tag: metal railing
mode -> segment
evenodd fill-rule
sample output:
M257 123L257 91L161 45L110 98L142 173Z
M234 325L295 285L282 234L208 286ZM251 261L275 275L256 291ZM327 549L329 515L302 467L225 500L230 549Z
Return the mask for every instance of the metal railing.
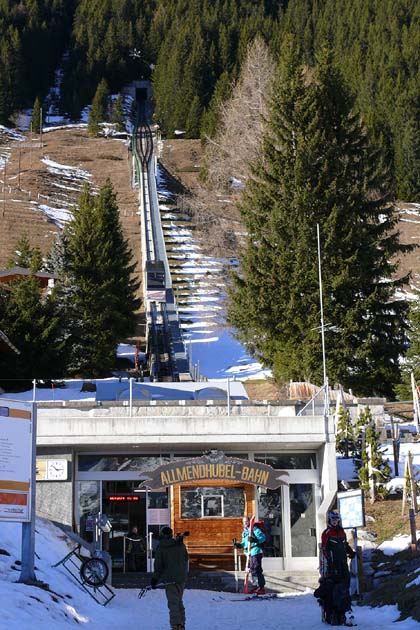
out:
M314 395L296 415L298 416L311 415L324 415L329 416L329 391L328 378L325 383ZM316 401L322 396L322 406L323 410L322 414L316 412L316 408L320 409L321 405L320 404L316 405ZM310 408L311 412L308 411Z

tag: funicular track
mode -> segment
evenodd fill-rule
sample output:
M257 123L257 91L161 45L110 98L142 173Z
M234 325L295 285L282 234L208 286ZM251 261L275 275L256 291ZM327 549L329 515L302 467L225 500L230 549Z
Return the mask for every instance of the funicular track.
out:
M139 188L142 216L142 245L144 265L143 282L145 289L145 301L147 316L147 355L150 378L157 381L168 381L191 380L188 357L183 339L176 307L160 218L156 184L156 164L153 147L153 132L147 121L145 102L138 102L137 122L132 144L137 183Z

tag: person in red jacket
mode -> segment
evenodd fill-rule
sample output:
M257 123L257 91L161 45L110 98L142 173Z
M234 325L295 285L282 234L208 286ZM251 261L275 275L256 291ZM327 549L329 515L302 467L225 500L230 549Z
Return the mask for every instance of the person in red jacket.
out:
M327 524L327 528L323 531L321 539L321 577L334 577L344 579L348 582L350 578L347 558L353 558L355 553L348 543L346 535L341 523L341 518L338 511L334 510L328 513Z
M323 609L323 621L335 625L341 625L346 623L345 613L351 610L351 599L349 593L350 575L348 565L348 558L353 558L355 553L348 543L346 535L341 523L340 514L334 510L328 513L327 528L322 532L321 543L320 585L314 593Z

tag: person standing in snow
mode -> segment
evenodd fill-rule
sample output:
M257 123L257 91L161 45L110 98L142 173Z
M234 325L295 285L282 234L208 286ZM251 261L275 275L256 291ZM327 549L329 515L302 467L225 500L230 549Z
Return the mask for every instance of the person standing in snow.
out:
M347 542L346 534L342 526L339 512L334 510L328 513L327 522L327 528L322 532L321 543L320 585L314 593L323 609L323 620L332 625L341 625L346 623L345 613L351 609L351 599L349 594L350 576L348 565L348 558L353 558L356 554Z
M173 530L169 527L162 527L160 541L155 553L154 572L152 576L151 583L152 588L156 588L159 582L165 583L165 587L171 627L171 630L185 630L185 610L183 602L183 594L187 577L188 567L188 553L183 541L183 536L173 537Z
M245 555L249 556L249 569L251 574L252 582L250 591L258 595L265 594L265 578L263 573L262 564L263 553L262 546L265 541L265 535L261 528L255 523L250 536L250 520L248 516L243 517L243 526L242 539L240 543L234 541L234 547L238 548L243 548Z
M350 577L347 558L353 558L355 553L348 543L346 534L341 524L341 518L338 511L334 510L328 513L327 522L327 527L323 532L321 538L321 577L334 577L339 578L344 581L349 585Z

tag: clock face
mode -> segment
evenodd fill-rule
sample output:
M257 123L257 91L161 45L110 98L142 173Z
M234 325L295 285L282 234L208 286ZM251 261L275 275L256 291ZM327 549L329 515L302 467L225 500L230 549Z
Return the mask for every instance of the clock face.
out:
M67 460L62 459L60 460L47 460L47 480L66 480L68 475L68 464Z

